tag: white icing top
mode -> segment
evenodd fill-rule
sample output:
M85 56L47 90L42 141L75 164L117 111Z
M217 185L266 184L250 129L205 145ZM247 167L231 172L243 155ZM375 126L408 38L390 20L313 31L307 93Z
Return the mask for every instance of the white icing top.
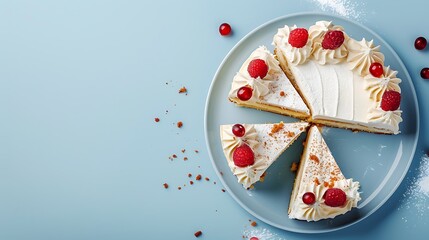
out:
M239 71L235 76L232 82L231 89L229 93L229 98L238 101L237 92L242 86L250 86L253 90L252 97L247 102L251 103L255 102L293 110L299 112L310 114L310 112L306 105L280 67L278 62L265 46L261 46L252 52L248 59L244 62ZM249 63L255 59L261 59L265 61L269 67L267 75L263 79L259 78L252 78L249 74L247 70ZM283 96L279 93L283 92L287 94Z
M326 21L320 21L309 28L309 39L313 44L313 50L309 59L303 63L299 64L290 63L296 59L289 54L285 45L280 43L288 42L284 35L278 33L288 31L289 27L285 26L284 30L280 29L274 37L274 44L277 50L277 54L284 54L288 67L294 77L295 82L306 101L314 119L337 121L374 128L384 132L399 134L399 124L402 120L400 110L393 113L382 113L379 107L381 97L386 90L394 90L400 92L399 84L401 80L396 77L397 72L392 70L388 67L384 67L384 73L382 77L376 78L369 73L369 67L373 61L383 64L384 56L379 50L380 46L374 46L373 41L367 41L363 39L359 42L345 35L345 40L341 47L334 50L322 49L321 44L324 34L329 30L343 30L342 26L336 26Z
M238 182L242 184L244 188L249 189L255 182L259 181L262 175L275 160L289 147L302 132L306 131L308 123L302 122L298 122L294 123L285 123L281 129L277 132L272 133L272 131L274 124L243 124L247 133L242 138L235 137L232 133L232 125L220 125L220 133L223 150L229 166L234 175L238 178ZM245 167L239 167L235 166L232 156L235 148L244 142L249 145L254 152L255 162L253 165Z

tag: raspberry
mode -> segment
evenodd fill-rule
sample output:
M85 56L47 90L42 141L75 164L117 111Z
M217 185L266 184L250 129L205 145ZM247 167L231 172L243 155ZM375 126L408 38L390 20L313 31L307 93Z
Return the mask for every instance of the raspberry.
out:
M342 45L344 41L344 35L342 31L335 30L331 30L327 32L326 33L322 42L322 47L325 49L333 50L336 49Z
M401 98L401 94L399 92L391 90L387 90L389 91L385 91L382 97L381 104L381 108L385 111L394 111L398 109L400 105Z
M249 64L247 69L249 74L252 78L255 78L260 77L261 79L265 77L267 75L268 71L268 66L263 59L253 59Z
M252 150L247 144L243 144L235 149L233 153L233 160L235 165L239 167L246 167L254 164L254 154Z
M325 203L327 205L333 207L339 207L343 206L346 202L347 198L345 192L342 190L338 188L331 188L326 191L324 195Z
M293 47L300 48L304 47L306 45L308 38L308 31L304 28L297 28L291 31L288 39L288 43L292 45Z

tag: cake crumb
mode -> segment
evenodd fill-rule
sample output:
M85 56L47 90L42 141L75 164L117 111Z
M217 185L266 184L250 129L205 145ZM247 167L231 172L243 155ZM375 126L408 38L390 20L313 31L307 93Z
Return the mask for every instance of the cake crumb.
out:
M209 181L211 180L207 177L205 177L206 182L207 181Z
M189 159L186 157L184 157L183 160L186 161Z
M285 123L281 122L278 124L274 124L271 130L270 136L272 136L272 134L276 133L282 129L283 129L284 125L284 124Z
M187 93L187 88L186 87L182 87L179 89L179 93Z
M177 127L180 128L183 126L183 122L182 121L178 121L180 122L177 122Z
M291 172L296 172L298 168L298 163L296 162L292 162L290 169Z
M280 96L283 97L285 96L285 92L284 91L280 91Z
M315 155L311 154L309 158L311 160L316 161L314 162L319 163L320 162L318 157Z
M189 183L191 184L189 185L191 185L195 184L194 183L191 179Z
M254 221L253 221L249 224L253 227L256 227L257 225L258 224Z
M172 158L177 158L177 156L178 155L174 154L173 153Z
M160 120L157 116L154 120L155 122L159 122Z
M199 153L199 151L197 150L193 150L196 152L194 153Z
M164 183L163 186L165 189L168 189L169 185L166 183Z
M194 236L198 238L198 237L202 235L202 231L198 231L194 233Z
M202 177L199 173L196 177L196 180L199 180L197 181L201 180Z
M221 189L222 192L226 192L226 190L225 189Z
M179 190L183 189L179 186L178 189Z
M181 151L182 153L186 153L184 152L187 150L183 149Z
M188 177L192 177L192 174L190 173L188 173Z
M290 131L287 132L287 137L289 137L290 138L295 136L295 133Z

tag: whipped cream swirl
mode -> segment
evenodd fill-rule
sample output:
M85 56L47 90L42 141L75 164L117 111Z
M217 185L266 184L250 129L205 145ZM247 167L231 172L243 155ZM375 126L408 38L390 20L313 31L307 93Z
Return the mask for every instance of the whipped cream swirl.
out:
M364 37L360 42L350 38L345 42L347 48L349 52L347 58L351 70L355 70L362 76L369 74L369 69L372 62L377 62L383 65L384 61L384 55L380 51L380 46L374 46L373 41L366 41Z
M367 75L363 78L366 80L366 88L370 93L371 100L372 99L376 101L380 101L384 92L387 90L392 90L396 91L400 93L401 92L401 88L399 87L399 83L401 83L401 79L400 79L396 77L397 73L398 72L391 69L390 70L390 66L386 66L388 67L384 67L384 72L382 76L378 78L373 76L370 74Z
M345 180L336 181L334 184L334 188L338 188L343 190L346 194L347 198L345 206L339 207L332 207L325 204L324 201L323 196L330 187L326 187L322 184L318 185L314 183L309 184L303 188L301 192L297 196L296 202L291 212L290 218L294 218L302 220L313 221L317 221L322 219L333 218L336 216L343 214L349 211L354 207L357 207L357 203L361 200L358 190L360 186L359 182L356 182L351 179L343 179ZM302 200L302 197L305 192L312 192L315 194L316 200L314 204L310 205L305 204Z
M337 30L342 31L344 30L341 26L333 25L331 21L319 21L314 25L309 28L309 38L313 43L313 49L312 56L319 64L324 65L328 63L332 64L336 64L346 60L348 52L344 43L339 48L332 50L323 48L322 45L323 38L325 33L330 30ZM344 32L345 41L349 38Z
M370 123L376 127L378 126L383 127L387 126L386 125L390 127L394 134L396 134L400 133L399 128L399 123L403 120L401 116L402 110L398 109L394 111L384 111L379 105L378 107L371 109L370 110L368 115L369 123Z
M261 99L270 92L270 84L272 81L276 81L283 72L279 65L279 63L274 57L268 50L265 46L261 46L257 48L243 64L239 71L235 76L233 80L230 96L237 97L237 92L240 88L244 86L248 86L253 89L252 98L248 101L257 101ZM260 77L256 78L252 78L248 73L247 68L250 62L255 59L260 59L264 60L268 67L268 72L266 76L262 79Z
M288 43L289 36L291 31L297 28L296 24L292 27L285 25L285 27L278 29L278 33L274 36L273 43L274 45L282 47L285 54L287 58L291 64L296 65L305 63L310 56L312 51L312 42L309 37L307 41L306 45L300 48L293 47L292 45Z
M258 139L258 135L253 125L249 124L243 124L243 125L245 129L245 134L243 137L239 137L235 136L232 132L232 125L230 129L225 128L224 127L222 135L223 133L224 148L225 152L227 152L229 159L232 159L232 155L235 148L245 143L246 144L252 149L256 149L259 143Z

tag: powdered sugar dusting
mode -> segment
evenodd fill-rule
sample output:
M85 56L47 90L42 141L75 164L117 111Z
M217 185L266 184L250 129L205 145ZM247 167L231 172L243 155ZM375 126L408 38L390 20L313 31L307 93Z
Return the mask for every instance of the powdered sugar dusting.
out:
M348 0L309 0L314 3L315 3L319 6L322 11L332 12L333 13L344 17L353 19L359 21L360 21L365 18L364 17L364 13L360 10L364 8L363 3L359 2L352 2Z
M412 212L416 212L417 217L421 219L426 219L429 215L429 156L425 153L421 158L420 164L417 169L417 174L415 178L409 179L410 183L409 186L403 196L403 203L399 209L404 208L408 210L412 210ZM404 217L401 219L405 222L408 222L408 218Z
M280 237L276 234L265 228L254 228L250 229L244 230L243 235L244 238L245 236L245 239L249 239L253 237L257 237L260 240L287 240L284 238Z

